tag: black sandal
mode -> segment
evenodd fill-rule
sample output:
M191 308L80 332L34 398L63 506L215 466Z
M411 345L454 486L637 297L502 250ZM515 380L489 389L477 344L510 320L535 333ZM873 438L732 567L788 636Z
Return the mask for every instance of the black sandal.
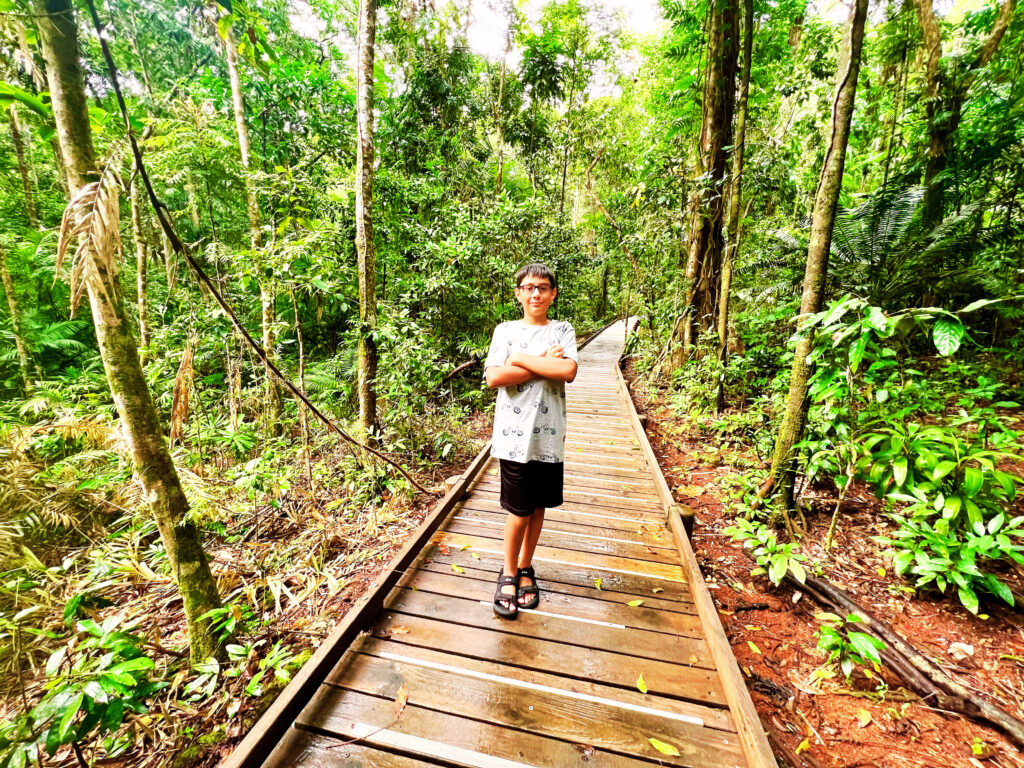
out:
M536 580L534 566L523 568L519 568L516 575L517 591L517 604L520 609L531 609L536 608L540 600L540 590ZM518 586L519 580L525 576L532 580L532 584L524 586ZM528 595L532 595L526 603L522 602L518 599Z
M518 606L517 602L518 594L517 582L518 576L510 574L506 575L499 573L496 589L493 602L493 609L495 614L502 618L509 619L515 619L518 615ZM515 594L502 593L502 588L509 585L517 589ZM507 603L507 607L501 603Z

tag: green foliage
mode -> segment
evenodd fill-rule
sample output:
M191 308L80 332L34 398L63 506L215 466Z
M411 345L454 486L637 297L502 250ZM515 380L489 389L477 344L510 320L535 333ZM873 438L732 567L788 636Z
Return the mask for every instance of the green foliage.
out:
M50 656L45 669L46 677L45 694L33 708L0 725L0 764L6 768L42 761L44 753L52 757L63 744L97 742L104 755L117 756L131 743L130 727L125 727L126 713L145 713L147 701L168 683L149 678L156 665L141 649L143 640L129 631L130 626L121 626L121 618L113 616L100 623L87 619L76 619L78 603L69 603L64 615L68 623L74 626L74 632L68 643Z
M820 624L817 631L817 647L825 653L827 664L837 663L844 676L849 679L857 665L865 666L871 663L877 669L882 662L879 653L884 647L884 643L870 634L850 629L862 620L855 614L849 614L845 619L833 613L819 613L814 616Z
M788 573L802 583L806 580L806 571L803 563L807 562L807 557L798 551L798 545L792 542L783 544L778 541L776 533L762 523L744 518L737 518L732 525L723 531L733 540L745 542L744 547L751 547L751 554L759 566L752 571L752 575L767 574L772 583L778 586Z

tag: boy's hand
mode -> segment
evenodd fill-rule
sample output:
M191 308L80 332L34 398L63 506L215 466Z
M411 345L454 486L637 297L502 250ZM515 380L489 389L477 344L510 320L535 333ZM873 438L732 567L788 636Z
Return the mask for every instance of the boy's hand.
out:
M560 345L554 345L545 351L542 357L546 357L561 358L564 356L564 347Z

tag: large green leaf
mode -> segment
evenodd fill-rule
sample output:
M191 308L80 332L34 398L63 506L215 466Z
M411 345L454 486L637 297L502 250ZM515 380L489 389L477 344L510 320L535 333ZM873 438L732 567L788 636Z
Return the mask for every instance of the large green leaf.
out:
M960 347L964 334L963 324L958 319L942 315L935 323L933 330L933 341L940 354L946 356L954 354Z

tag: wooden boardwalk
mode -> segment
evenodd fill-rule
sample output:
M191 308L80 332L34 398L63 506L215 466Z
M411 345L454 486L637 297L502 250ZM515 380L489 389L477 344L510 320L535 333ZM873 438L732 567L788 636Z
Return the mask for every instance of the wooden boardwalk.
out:
M616 365L625 335L621 321L601 334L581 352L579 375L567 391L568 413L564 506L548 512L534 562L543 596L539 607L508 622L493 616L491 601L502 558L503 524L496 463L481 454L435 515L439 518L395 561L390 579L382 579L361 612L373 619L360 627L356 615L324 643L344 646L322 649L224 765L233 766L395 766L450 765L501 768L524 766L775 766L772 756L662 476L644 436ZM657 751L651 739L676 747L679 757ZM409 702L396 720L395 698L407 694ZM649 692L637 689L642 675Z

